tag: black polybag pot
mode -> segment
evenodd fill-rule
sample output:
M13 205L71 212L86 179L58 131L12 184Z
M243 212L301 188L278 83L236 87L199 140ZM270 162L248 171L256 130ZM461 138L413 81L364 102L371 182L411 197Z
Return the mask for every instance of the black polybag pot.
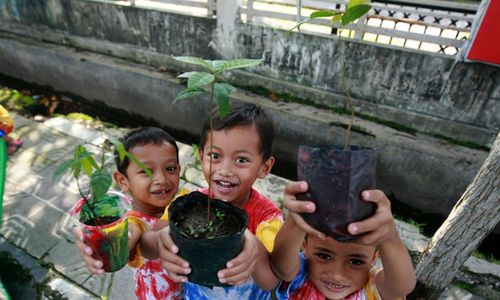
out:
M300 145L298 153L298 179L308 183L309 189L306 193L298 195L298 200L307 200L315 202L317 210L313 213L305 213L301 215L307 223L324 234L342 242L349 242L358 237L350 235L347 231L347 226L352 222L363 220L373 215L376 208L376 204L360 199L361 191L375 188L376 150L354 146L346 150L341 147L332 145L310 146Z
M241 226L238 232L232 235L228 235L211 239L188 239L180 233L177 223L182 215L194 207L196 203L202 203L206 208L208 198L205 194L198 192L194 192L177 198L170 206L168 210L169 216L169 223L171 236L174 242L179 249L179 255L190 263L191 272L188 276L189 281L195 283L211 287L214 286L230 286L225 284L220 283L216 272L226 268L226 263L238 255L243 248L244 236L244 232L247 227L247 213L231 204L217 199L211 199L210 205L213 212L217 208L223 211L226 215L231 214L237 217Z

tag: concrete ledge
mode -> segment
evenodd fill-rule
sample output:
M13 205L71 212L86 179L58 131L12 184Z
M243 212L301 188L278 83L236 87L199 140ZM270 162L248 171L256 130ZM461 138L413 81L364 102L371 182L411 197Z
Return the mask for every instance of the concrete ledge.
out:
M49 86L71 97L79 97L117 109L152 120L169 129L174 135L183 140L197 141L199 129L206 115L208 104L207 98L199 97L172 105L172 100L184 86L171 74L161 73L150 67L102 55L80 51L66 47L41 43L31 40L16 40L3 37L0 44L0 59L3 63L2 72L29 82ZM446 216L473 178L487 155L486 151L474 150L452 144L421 134L413 135L359 119L356 123L368 134L352 133L352 144L373 147L379 151L377 186L401 201L424 211L439 213ZM269 109L275 121L278 132L275 148L277 159L276 170L294 174L296 152L299 144L342 144L344 129L337 124L348 124L348 118L329 111L292 103L274 102L262 97L246 93L235 93L234 98L243 101L255 102Z

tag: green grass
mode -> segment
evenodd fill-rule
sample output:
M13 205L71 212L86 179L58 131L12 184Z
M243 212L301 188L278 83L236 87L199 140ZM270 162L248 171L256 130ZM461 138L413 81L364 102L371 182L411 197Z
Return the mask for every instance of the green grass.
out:
M474 257L484 260L485 260L492 263L499 264L500 264L500 260L496 258L492 255L485 255L485 254L478 251L473 251L471 255Z

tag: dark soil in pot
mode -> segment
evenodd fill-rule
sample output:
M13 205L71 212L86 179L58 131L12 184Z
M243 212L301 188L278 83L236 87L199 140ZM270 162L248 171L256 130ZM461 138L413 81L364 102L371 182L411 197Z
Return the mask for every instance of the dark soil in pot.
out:
M347 231L347 226L352 222L363 220L374 214L376 208L375 204L361 200L360 195L363 190L373 189L375 185L376 152L370 149L352 146L346 151L341 147L332 145L310 146L300 145L298 156L298 178L307 182L309 186L308 192L297 196L301 200L310 200L316 203L316 211L311 214L302 214L304 220L314 228L335 239L342 242L348 242L354 240L357 236L351 236Z
M225 268L227 262L238 255L243 248L244 234L247 222L247 215L245 211L221 200L211 199L211 219L207 223L207 210L208 196L199 192L193 192L175 200L169 208L169 219L170 229L173 241L179 248L179 255L189 262L192 272L187 276L191 282L209 286L228 286L219 282L217 275L218 271Z

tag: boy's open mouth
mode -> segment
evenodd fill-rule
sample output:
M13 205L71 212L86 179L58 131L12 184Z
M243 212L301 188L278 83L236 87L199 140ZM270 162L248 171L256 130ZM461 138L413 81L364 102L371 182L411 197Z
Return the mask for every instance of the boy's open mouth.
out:
M164 189L161 189L157 190L150 192L155 195L160 195L160 196L168 194L170 191L171 190Z
M216 185L218 189L221 193L227 193L231 192L236 185L228 181L219 180L215 180Z

